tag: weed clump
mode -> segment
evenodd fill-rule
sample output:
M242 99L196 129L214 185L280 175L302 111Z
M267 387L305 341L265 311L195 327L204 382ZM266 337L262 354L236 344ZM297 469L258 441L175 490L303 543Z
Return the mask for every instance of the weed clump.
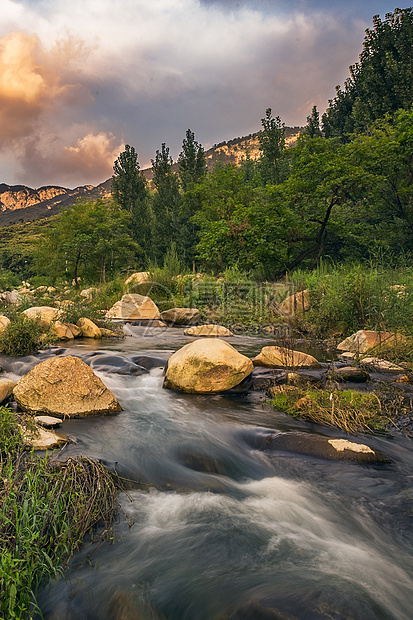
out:
M0 341L0 351L5 354L11 356L22 356L29 355L35 352L45 344L46 340L44 334L44 329L35 321L30 319L23 314L15 312L11 317L11 321L2 333Z
M90 532L92 539L99 540L110 537L118 508L117 493L122 487L118 478L100 463L86 457L70 458L63 462L59 461L51 455L40 457L24 451L24 440L14 412L4 406L0 409L0 618L29 618L36 608L35 593L40 583L61 573L72 554L79 549L86 534ZM101 528L94 535L94 529L98 524Z
M295 417L301 417L306 420L327 426L337 427L348 433L383 431L391 420L390 413L387 408L383 408L380 398L374 393L360 393L353 390L328 390L313 388L304 388L289 386L277 386L271 389L272 405L277 408Z

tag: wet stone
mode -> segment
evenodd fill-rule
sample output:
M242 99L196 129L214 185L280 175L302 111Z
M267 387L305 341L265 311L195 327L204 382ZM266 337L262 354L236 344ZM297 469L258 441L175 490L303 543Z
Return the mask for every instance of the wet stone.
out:
M136 376L139 376L148 372L145 368L134 363L130 362L119 356L101 355L95 355L90 361L90 365L95 371L116 374Z
M320 457L332 460L340 460L353 461L365 463L389 463L390 461L385 455L372 449L367 445L344 439L333 439L324 436L299 432L289 432L271 436L271 440L267 439L267 449L274 451L282 450L305 455Z

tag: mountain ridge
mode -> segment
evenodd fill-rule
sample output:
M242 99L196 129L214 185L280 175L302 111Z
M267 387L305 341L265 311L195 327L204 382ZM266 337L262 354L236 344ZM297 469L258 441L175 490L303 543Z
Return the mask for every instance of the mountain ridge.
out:
M111 194L111 178L95 186L84 185L71 189L56 185L46 185L35 189L22 185L9 185L5 183L0 183L0 227L8 226L16 223L38 219L58 214L62 209L69 208L80 198L87 200L94 200L108 198ZM259 148L258 132L216 144L205 152L207 167L211 168L218 162L239 164L248 152L252 159L257 159L260 153ZM287 146L293 145L303 127L285 127L285 133ZM152 178L152 168L141 170L149 182ZM179 170L176 161L173 165L174 171Z

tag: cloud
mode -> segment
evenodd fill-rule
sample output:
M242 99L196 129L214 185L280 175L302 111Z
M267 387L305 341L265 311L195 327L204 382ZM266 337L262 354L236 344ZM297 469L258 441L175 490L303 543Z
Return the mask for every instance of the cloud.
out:
M102 157L100 180L104 180L108 169L106 156L123 142L133 144L139 153L141 166L147 165L162 141L167 142L174 157L179 153L186 129L190 127L205 145L256 131L267 106L287 124L303 124L315 103L323 111L337 84L342 83L361 49L365 22L339 20L325 11L303 12L307 3L295 2L296 10L287 14L275 12L273 2L208 2L197 0L74 0L43 0L39 2L4 0L5 8L0 30L0 148L14 154L16 165L15 182L26 183L36 175L35 184L62 183L69 178L77 184L94 180L84 178L88 171L84 166L86 151L94 163L89 171L93 178L99 176L99 152ZM264 11L266 4L271 5L272 11Z
M117 143L115 136L101 132L97 134L89 133L76 141L74 145L66 146L60 142L50 143L46 146L34 138L25 142L24 149L19 160L24 176L29 184L38 185L38 179L43 177L46 169L51 179L56 178L61 179L61 183L72 186L86 184L97 184L112 175L114 161L124 148L124 143Z

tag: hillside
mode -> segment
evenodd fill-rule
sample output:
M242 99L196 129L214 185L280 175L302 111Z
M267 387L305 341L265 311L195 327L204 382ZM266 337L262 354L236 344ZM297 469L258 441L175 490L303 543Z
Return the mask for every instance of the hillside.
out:
M4 183L0 184L0 228L21 222L33 220L54 215L63 209L70 207L78 199L94 200L110 196L111 188L111 178L96 186L86 185L71 189L55 186L46 186L34 189L21 185L10 186ZM259 156L258 132L253 134L217 144L206 151L206 159L208 167L211 168L218 162L239 164L241 160L248 153L253 160ZM287 145L292 145L303 128L297 127L286 127L285 132ZM152 177L152 168L142 170L146 178L150 181ZM177 164L173 164L176 170Z

